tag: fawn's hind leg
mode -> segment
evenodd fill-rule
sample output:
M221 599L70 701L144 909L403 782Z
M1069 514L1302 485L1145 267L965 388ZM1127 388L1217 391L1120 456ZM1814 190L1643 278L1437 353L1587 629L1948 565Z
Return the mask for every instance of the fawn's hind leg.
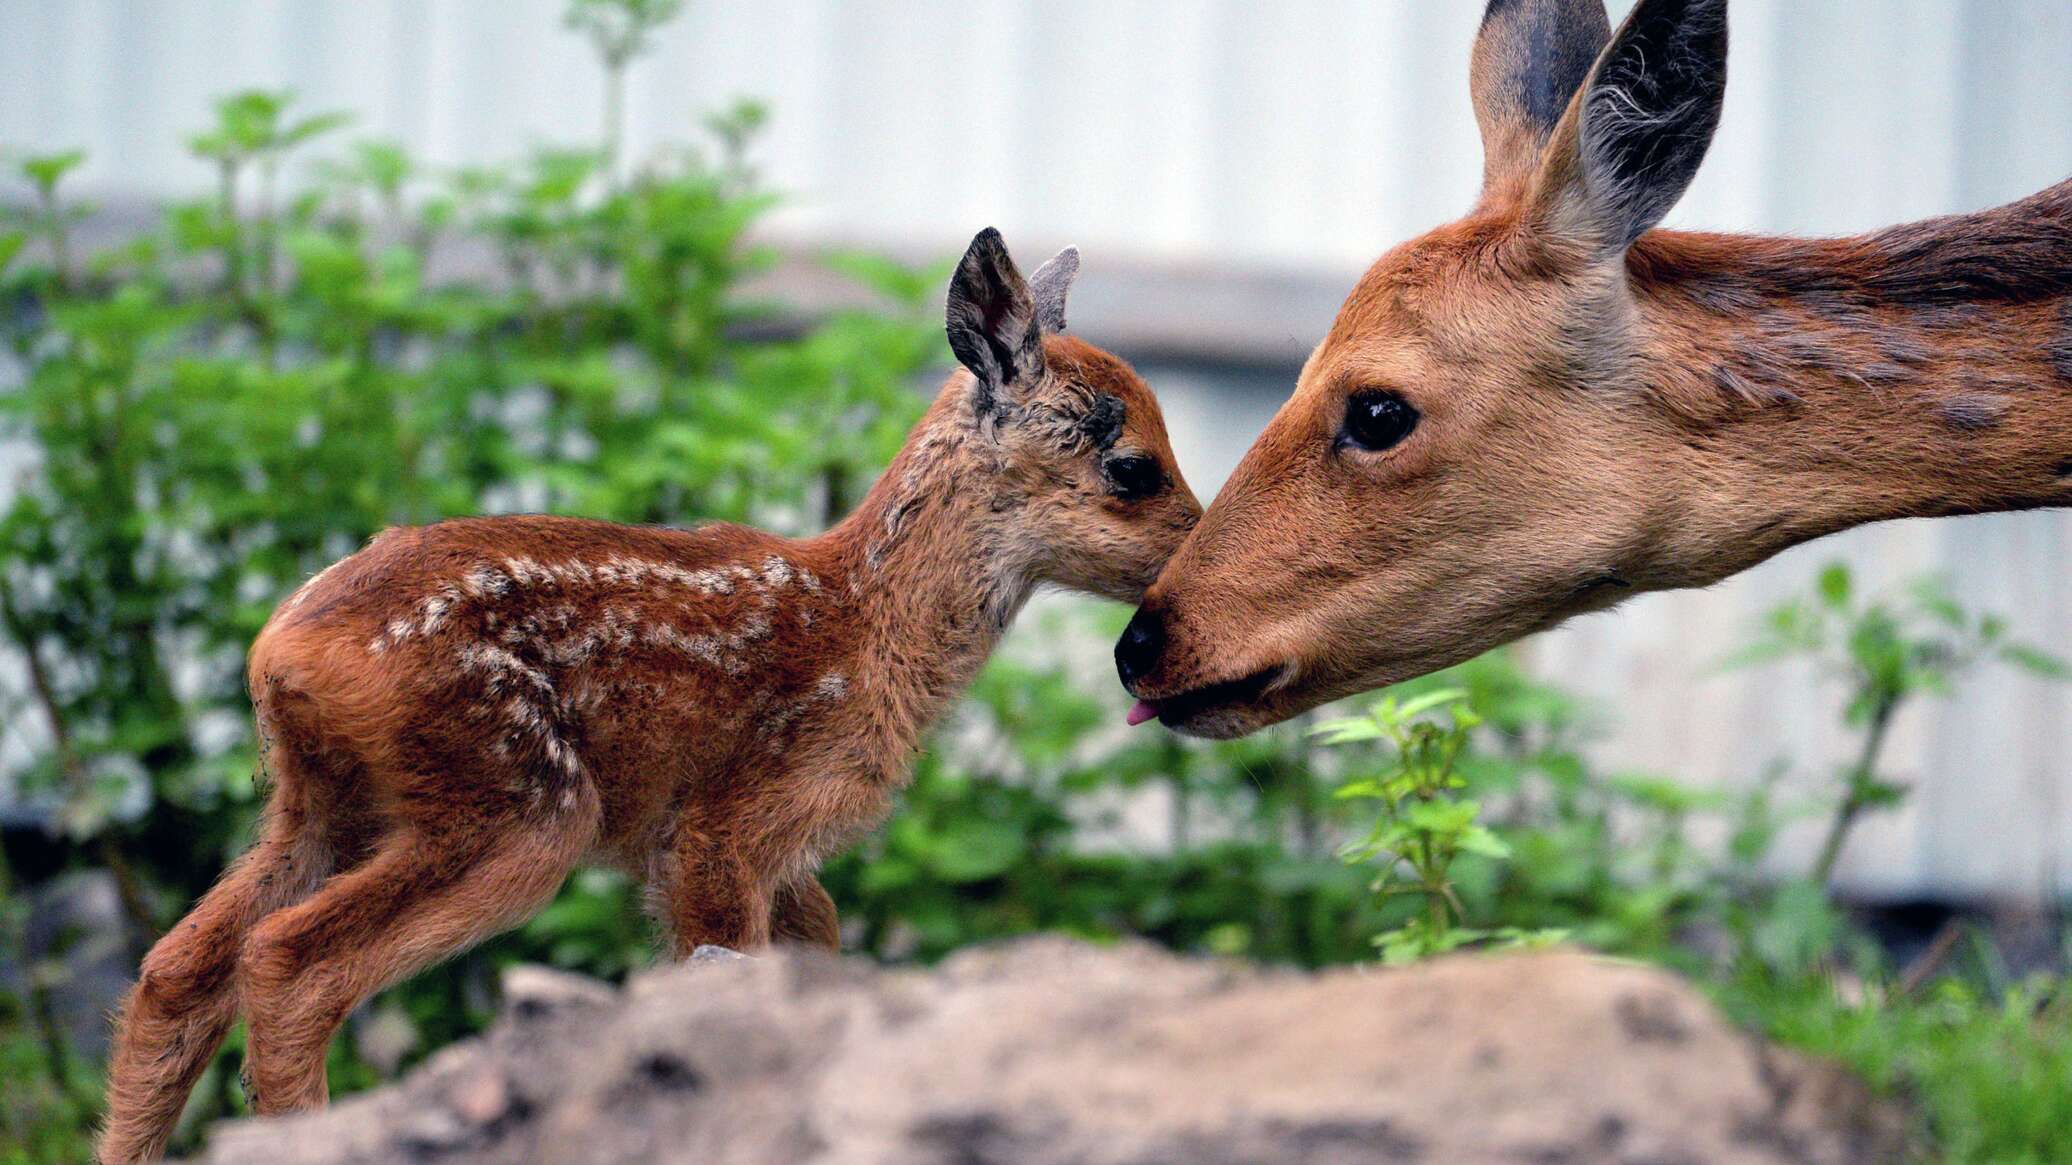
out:
M331 1037L354 1007L380 989L526 919L548 901L594 840L599 816L594 793L586 792L576 807L530 814L509 813L459 822L416 821L400 825L364 864L329 881L309 900L264 919L248 938L239 964L249 1032L245 1074L258 1112L271 1115L321 1105L326 1098L325 1055Z
M156 1159L178 1119L189 1094L234 1019L238 1001L235 977L238 951L248 931L266 915L312 891L327 871L331 858L326 841L306 827L301 812L278 803L269 811L260 839L144 958L137 982L121 1004L108 1066L108 1114L96 1153L106 1165Z

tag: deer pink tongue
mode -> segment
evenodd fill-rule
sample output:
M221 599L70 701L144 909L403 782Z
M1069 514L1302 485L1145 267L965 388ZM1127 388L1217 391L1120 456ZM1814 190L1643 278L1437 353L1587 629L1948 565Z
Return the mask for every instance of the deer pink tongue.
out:
M1157 718L1157 710L1148 702L1139 699L1129 710L1126 716L1127 724L1133 727Z

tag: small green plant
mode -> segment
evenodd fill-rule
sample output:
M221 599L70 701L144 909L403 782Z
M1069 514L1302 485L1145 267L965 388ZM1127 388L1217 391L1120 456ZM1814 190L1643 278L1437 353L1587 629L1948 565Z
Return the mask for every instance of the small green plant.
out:
M1489 939L1511 942L1559 940L1559 933L1464 927L1466 911L1451 879L1454 862L1467 853L1501 861L1511 854L1504 842L1478 821L1479 803L1457 796L1469 783L1455 770L1482 719L1468 706L1466 690L1440 689L1405 699L1386 695L1363 716L1330 721L1315 730L1326 744L1381 743L1390 750L1387 767L1377 774L1348 781L1336 792L1339 799L1376 803L1380 814L1365 836L1348 844L1342 852L1349 863L1376 862L1381 868L1370 889L1384 897L1402 895L1416 899L1419 909L1400 925L1377 935L1374 941L1386 963L1399 964Z
M1841 789L1810 876L1817 884L1827 883L1853 829L1865 814L1903 803L1908 789L1881 772L1880 762L1895 715L1916 695L1948 695L1955 677L1980 662L1996 660L2055 681L2072 678L2072 665L2037 648L2009 640L2005 619L1967 612L1934 580L1916 581L1903 601L1862 598L1847 565L1836 562L1820 572L1813 597L1786 601L1767 614L1761 636L1728 662L1734 667L1797 658L1810 659L1821 673L1847 686L1844 724L1863 733L1857 756L1841 773Z

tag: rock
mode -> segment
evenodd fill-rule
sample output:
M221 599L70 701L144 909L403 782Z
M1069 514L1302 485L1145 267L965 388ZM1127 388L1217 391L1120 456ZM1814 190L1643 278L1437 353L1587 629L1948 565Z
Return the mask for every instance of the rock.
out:
M503 1005L507 1016L515 1015L521 1019L533 1019L558 1010L602 1008L612 1003L617 994L609 984L584 976L544 966L525 964L509 968L502 976Z
M1042 938L963 954L933 971L897 971L805 952L691 964L644 974L607 1002L587 989L573 1006L515 1007L482 1039L448 1049L401 1083L314 1115L220 1126L205 1160L213 1165L335 1165L401 1162L716 1165L1112 1165L1614 1163L1626 1165L1868 1165L1906 1158L1905 1118L1835 1069L1766 1045L1729 1025L1696 990L1668 973L1568 952L1461 957L1400 970L1352 969L1309 975L1182 959L1139 946L1101 948Z

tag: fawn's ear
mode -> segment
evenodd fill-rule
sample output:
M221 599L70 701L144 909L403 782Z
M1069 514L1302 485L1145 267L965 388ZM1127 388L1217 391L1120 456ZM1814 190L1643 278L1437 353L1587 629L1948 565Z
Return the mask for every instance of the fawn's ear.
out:
M1610 26L1602 0L1489 0L1472 51L1470 75L1471 97L1484 148L1484 200L1519 193L1537 169L1545 145L1610 38Z
M1040 267L1030 278L1030 284L1040 326L1047 332L1064 332L1067 328L1066 304L1071 285L1079 272L1080 258L1077 248L1068 246Z
M950 345L959 362L973 373L979 384L974 411L981 417L991 414L1003 400L1009 402L1039 379L1043 371L1042 326L1030 286L1016 268L997 229L988 228L977 235L953 273L947 297L946 330Z
M1727 0L1640 0L1593 68L1580 96L1557 126L1535 179L1534 204L1541 225L1561 237L1604 254L1621 252L1661 220L1689 187L1719 125L1725 91L1728 41Z

